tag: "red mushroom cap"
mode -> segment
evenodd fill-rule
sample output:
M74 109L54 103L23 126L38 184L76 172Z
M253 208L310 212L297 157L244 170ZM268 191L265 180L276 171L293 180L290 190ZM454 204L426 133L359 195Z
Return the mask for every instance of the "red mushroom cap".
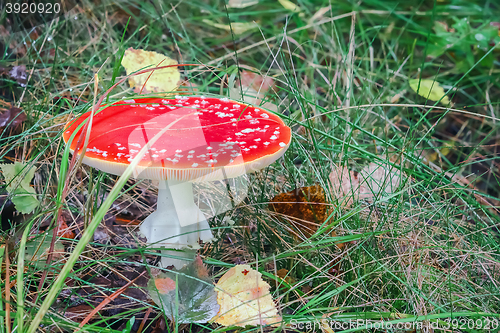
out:
M83 162L108 173L121 175L142 147L160 131L180 117L185 117L174 124L154 143L143 157L135 171L136 178L155 179L172 179L188 181L218 180L234 177L266 167L284 154L291 141L291 131L279 117L257 107L221 98L175 96L175 99L145 98L117 102L95 114L93 120L89 141ZM90 111L68 123L62 137L66 143L74 132L90 115ZM71 144L70 149L75 150L82 125Z

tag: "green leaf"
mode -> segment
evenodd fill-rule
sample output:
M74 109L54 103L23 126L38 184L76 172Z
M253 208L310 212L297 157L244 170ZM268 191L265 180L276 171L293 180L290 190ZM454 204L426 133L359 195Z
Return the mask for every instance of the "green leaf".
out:
M205 323L217 315L220 308L217 302L217 295L212 281L200 258L198 256L194 261L177 272L165 272L151 279L148 283L149 294L155 303L162 308L166 315L177 323Z
M7 190L12 196L12 201L18 211L24 214L29 214L40 204L36 196L36 191L30 185L32 179L33 179L36 169L32 166L26 171L27 166L24 163L16 162L13 164L0 164L0 168L7 184ZM19 176L24 174L23 179Z
M17 211L21 212L23 214L28 214L34 211L35 208L39 206L39 202L36 197L36 193L31 193L26 191L20 190L14 190L11 200L15 206ZM33 188L33 192L35 192Z
M448 96L446 96L444 90L437 81L429 79L413 79L408 81L411 89L421 96L427 99L434 101L440 101L442 104L447 105L450 103Z

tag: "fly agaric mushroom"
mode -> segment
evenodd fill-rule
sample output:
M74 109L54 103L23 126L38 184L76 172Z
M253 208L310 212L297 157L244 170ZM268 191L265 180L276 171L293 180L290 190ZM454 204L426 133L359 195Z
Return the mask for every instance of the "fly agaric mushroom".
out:
M237 177L266 167L284 154L291 141L291 131L278 116L253 106L221 98L175 96L171 99L153 98L134 99L117 102L99 111L94 115L83 163L111 174L121 175L144 146L148 148L134 171L134 178L159 180L157 210L144 220L139 229L149 243L169 249L197 249L199 240L207 242L213 238L206 218L194 201L192 182L214 181ZM90 111L67 124L62 137L67 144L74 131L77 139L83 129L82 124L92 115ZM173 265L179 268L186 262L162 255L162 267ZM75 152L78 140L74 138L70 145L70 151ZM156 141L151 139L163 131Z

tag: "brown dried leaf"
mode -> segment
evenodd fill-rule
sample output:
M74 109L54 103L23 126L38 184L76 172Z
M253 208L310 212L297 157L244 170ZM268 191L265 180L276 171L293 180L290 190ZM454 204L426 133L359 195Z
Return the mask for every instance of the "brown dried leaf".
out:
M64 313L64 317L72 321L79 322L81 322L88 314L92 312L94 308L91 306L87 304L81 304L81 305L70 307L66 309Z
M57 236L60 237L66 238L73 239L75 238L75 234L67 224L63 215L62 214L59 218L58 223L59 223L59 227L57 231Z
M27 119L26 115L22 109L15 107L11 107L8 109L3 109L5 110L0 109L0 134L5 130L9 129L13 131L13 134L17 134L21 132L22 123Z
M271 200L270 209L278 213L285 215L289 217L288 221L297 229L303 233L307 237L309 237L315 233L319 225L320 225L326 220L327 216L328 206L325 201L325 194L323 189L319 184L307 187L300 188L286 193L282 193L276 196Z

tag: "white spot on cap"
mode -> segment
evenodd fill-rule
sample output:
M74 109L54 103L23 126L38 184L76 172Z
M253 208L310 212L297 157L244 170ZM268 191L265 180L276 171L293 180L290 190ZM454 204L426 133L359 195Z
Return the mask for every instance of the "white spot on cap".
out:
M126 149L126 147L119 147L118 150L122 150Z
M152 157L155 158L159 157L159 155L155 154L153 154Z
M178 149L174 152L180 153L181 152L183 151L179 149Z
M192 167L197 167L198 165L198 163L194 163L193 162Z
M223 102L229 102L229 99L227 98L220 98L220 101Z
M260 115L264 118L269 118L269 115L265 113L263 113Z
M285 143L281 142L279 143L280 147L284 147L287 145Z
M137 143L130 143L129 146L138 147L136 148L141 148L141 145Z
M264 142L264 146L265 144L266 146L270 144L270 142Z
M131 100L125 100L122 102L129 103L135 103L135 100L133 99L129 99Z
M208 146L206 149L208 150L213 149L211 146Z
M119 143L115 143L115 145L120 146L122 145Z
M272 135L270 139L273 140L277 139L277 136L273 135L273 137Z
M253 140L256 141L257 141L257 142L262 140L260 139L262 138L257 138Z
M191 150L187 153L192 154L196 151L192 150Z

